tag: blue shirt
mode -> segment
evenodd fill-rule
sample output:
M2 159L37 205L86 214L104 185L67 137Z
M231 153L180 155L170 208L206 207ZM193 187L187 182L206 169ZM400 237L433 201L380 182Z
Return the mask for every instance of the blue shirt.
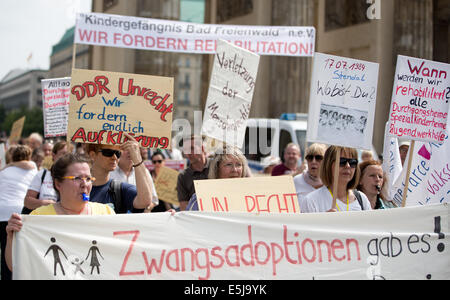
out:
M114 209L114 202L109 191L110 184L112 180L111 178L106 184L99 186L93 186L90 195L90 201L99 203L108 204ZM134 200L137 195L137 191L136 186L129 184L125 182L121 182L121 188L122 204L126 209L127 212L143 212L143 209L135 209L133 205Z
M186 208L187 211L198 211L198 203L196 195L196 193L194 193L191 197Z

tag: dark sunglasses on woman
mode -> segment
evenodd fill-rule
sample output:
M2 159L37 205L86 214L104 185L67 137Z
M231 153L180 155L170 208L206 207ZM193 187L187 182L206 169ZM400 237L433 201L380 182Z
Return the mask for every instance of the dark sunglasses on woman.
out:
M313 161L314 158L317 161L322 161L324 157L321 155L308 155L305 157L307 161Z
M357 159L349 158L340 158L340 163L339 161L340 167L345 167L347 163L349 164L351 168L356 168L357 164L358 166L358 161Z

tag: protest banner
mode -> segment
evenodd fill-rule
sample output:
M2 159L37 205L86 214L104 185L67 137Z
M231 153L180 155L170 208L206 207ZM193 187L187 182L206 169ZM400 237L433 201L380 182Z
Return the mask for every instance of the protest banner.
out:
M11 128L10 135L8 142L10 144L17 143L20 139L22 135L23 128L26 117L24 116L14 122Z
M308 120L307 138L308 142L314 142L370 150L372 146L373 127L376 101L379 64L375 63L319 53L315 53L312 74Z
M450 144L448 134L444 138L444 144L432 142L423 142L417 141L416 146L408 151L407 161L411 161L410 171L404 168L394 184L392 192L393 196L392 198L398 205L411 206L423 205L441 203L450 203ZM408 158L412 156L411 160Z
M43 110L44 132L45 138L63 136L67 136L67 122L69 106L70 84L70 77L64 77L66 78L45 79L41 81L42 91L42 106Z
M387 122L385 128L385 133L383 153L383 161L382 168L386 175L384 179L388 198L392 200L394 196L393 191L393 186L402 171L402 167L399 149L398 138L388 135L389 126Z
M23 227L15 236L13 244L13 279L115 279L234 280L365 279L405 279L440 280L450 278L449 231L449 205L443 204L427 206L356 212L302 214L181 212L172 216L168 213L107 215L99 216L23 216Z
M265 212L288 213L299 213L300 211L298 200L292 176L278 176L274 177L259 177L237 178L209 180L195 180L194 183L197 199L199 211L207 211L218 212L222 211L229 212Z
M72 69L69 115L67 140L73 142L107 144L113 145L123 143L126 137L122 132L126 132L134 137L142 147L168 149L171 142L171 129L173 110L173 78L91 70Z
M179 172L170 168L166 167L161 167L158 175L154 183L159 200L160 199L168 203L173 204L179 206L177 191L176 189Z
M213 66L206 104L202 128L202 134L238 147L239 149L244 142L245 132L247 121L249 115L254 91L259 62L259 56L244 49L235 46L223 40L219 40Z
M104 46L138 49L175 52L205 54L216 54L217 40L221 39L229 41L235 45L261 55L298 56L313 56L315 43L315 28L298 26L253 26L218 24L199 24L188 22L181 22L173 20L166 20L96 13L81 13L77 15L75 33L75 43Z
M450 91L450 65L442 63L416 58L398 55L389 118L389 134L393 136L407 138L416 141L442 143L444 140L447 123L449 109Z

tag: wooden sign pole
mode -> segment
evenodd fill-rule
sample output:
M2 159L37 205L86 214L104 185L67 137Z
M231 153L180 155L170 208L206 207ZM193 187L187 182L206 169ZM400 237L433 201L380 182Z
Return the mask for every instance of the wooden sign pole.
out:
M337 147L334 170L333 183L333 192L332 190L333 196L333 203L331 209L336 209L336 202L338 190L338 184L339 172L340 164L339 166L341 151L341 147Z
M72 69L76 68L75 67L76 59L76 43L73 44L73 49L72 64Z
M405 208L408 189L409 184L410 172L412 161L415 143L415 140L412 140L409 147L408 152L409 157L408 161L406 174L405 185L403 192L402 205L403 208L404 206Z

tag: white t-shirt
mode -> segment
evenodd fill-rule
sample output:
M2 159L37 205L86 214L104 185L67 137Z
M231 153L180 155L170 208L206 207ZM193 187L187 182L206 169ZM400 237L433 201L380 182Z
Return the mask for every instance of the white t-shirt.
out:
M117 167L117 168L109 173L111 179L119 180L119 181L128 183L136 186L136 180L135 173L134 169L132 169L129 176L127 178L126 174L122 171L120 167ZM150 179L152 186L152 202L157 205L159 204L159 201L155 187L152 177L147 168L146 170L147 172L150 178Z
M24 204L24 199L29 186L33 178L37 174L37 169L27 170L18 167L13 166L3 169L0 173L0 221L4 222L9 220L13 212L20 214Z
M302 212L307 209L305 206L305 199L306 195L316 190L313 186L309 185L304 179L305 172L301 174L297 175L294 178L294 183L296 191L301 212Z
M58 199L56 191L54 190L53 181L50 170L47 170L43 181L42 182L42 177L44 170L45 169L42 169L36 174L31 183L28 189L35 191L39 193L39 197L38 199L42 200L47 199L55 201L59 200Z
M314 213L315 212L325 212L331 209L333 199L330 192L326 186L324 186L315 191L308 194L305 198L306 203L304 212ZM361 211L361 207L357 199L356 200L348 204L348 211ZM368 199L364 193L360 192L362 199L362 203L365 210L372 210L370 203ZM337 198L336 203L338 211L347 211L347 206L346 199L342 199L346 202L345 203Z

